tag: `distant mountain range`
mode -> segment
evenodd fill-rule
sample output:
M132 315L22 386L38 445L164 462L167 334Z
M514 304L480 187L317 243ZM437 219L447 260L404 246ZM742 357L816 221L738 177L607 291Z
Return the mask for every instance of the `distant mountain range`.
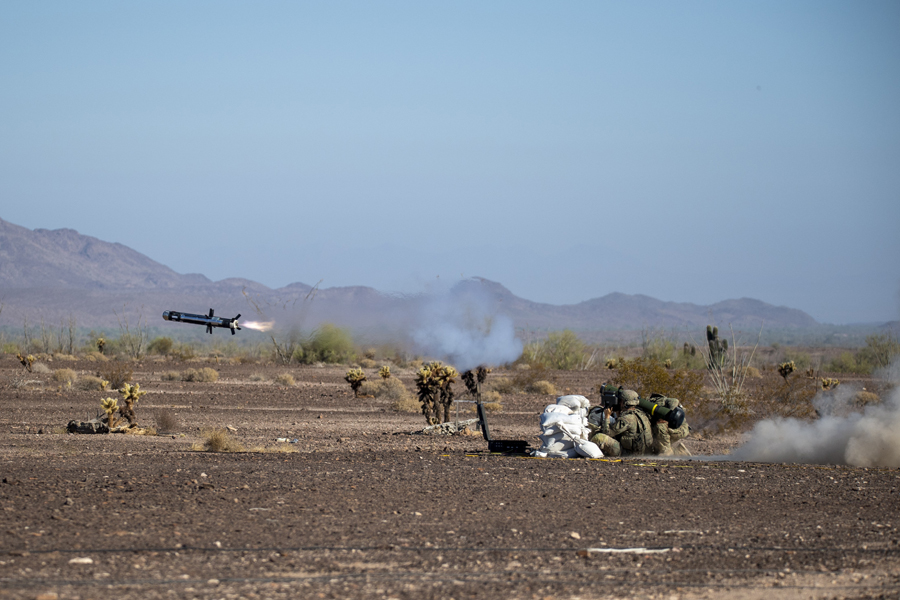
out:
M105 242L70 229L32 230L0 220L0 325L21 326L25 318L33 324L41 319L54 324L73 316L82 327L116 327L117 315L129 314L133 320L139 310L152 326L167 325L159 317L164 309L203 313L212 306L219 315L230 316L243 312L243 320L260 318L311 327L326 321L370 332L402 329L403 322L431 300L427 295L384 294L372 288L358 286L317 289L299 282L275 290L248 279L230 278L215 282L200 274L181 274L122 244ZM646 328L705 328L707 322L746 328L810 328L819 325L810 315L798 309L779 307L749 298L726 300L708 306L663 301L646 296L614 293L572 305L543 304L517 297L502 285L479 277L460 281L449 293L458 300L475 301L490 314L501 313L511 318L517 328L536 332L569 328L581 332L627 330Z

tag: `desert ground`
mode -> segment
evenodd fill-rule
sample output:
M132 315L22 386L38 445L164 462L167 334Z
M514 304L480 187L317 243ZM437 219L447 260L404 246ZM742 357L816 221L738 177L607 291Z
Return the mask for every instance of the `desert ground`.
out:
M423 416L393 411L388 400L354 398L343 377L347 367L206 364L220 372L216 383L166 381L163 372L186 367L148 359L134 366L134 380L147 392L135 409L141 426L167 422L154 436L65 434L66 422L96 416L101 399L116 393L66 388L46 373L26 373L14 356L0 355L0 599L179 598L662 598L900 598L900 470L793 464L760 464L714 460L741 442L737 436L695 436L686 441L694 459L540 459L487 453L487 445L479 435L422 436ZM512 393L503 397L503 411L490 414L493 437L538 442L538 414L554 397ZM559 393L580 393L595 401L596 372L555 372ZM207 430L228 428L246 452L208 452L201 449ZM92 376L99 365L81 360L47 365ZM271 381L281 373L291 373L297 384L287 388ZM395 371L411 389L412 369Z

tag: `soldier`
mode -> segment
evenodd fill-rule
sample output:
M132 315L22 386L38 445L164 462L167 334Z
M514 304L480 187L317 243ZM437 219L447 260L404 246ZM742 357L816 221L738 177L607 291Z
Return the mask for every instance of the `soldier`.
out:
M691 429L685 420L681 426L675 429L671 428L666 420L660 419L656 419L652 424L652 431L653 439L652 450L654 454L665 456L669 456L674 454L672 446L689 435ZM651 400L662 406L671 410L678 408L680 404L679 400L672 398L664 398L651 396Z
M591 441L598 445L606 456L634 455L647 454L652 451L653 439L650 420L646 413L639 408L639 396L634 390L620 390L619 395L625 407L610 427L609 420L612 410L608 409L604 410L600 431L592 436Z

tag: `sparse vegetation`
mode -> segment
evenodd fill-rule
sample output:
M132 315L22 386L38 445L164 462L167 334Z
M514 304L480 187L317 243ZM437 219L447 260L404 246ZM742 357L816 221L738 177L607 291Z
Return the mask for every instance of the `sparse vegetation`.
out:
M190 368L185 370L181 373L181 379L186 382L209 383L216 382L218 379L218 372L210 367L203 367L199 369Z
M536 381L528 385L525 390L527 393L547 395L556 395L556 388L551 382L544 380Z
M132 380L133 376L133 370L129 363L122 361L112 361L107 363L97 371L97 376L100 378L109 382L109 386L115 389L121 388Z
M147 353L165 356L171 352L174 346L174 343L172 339L168 337L157 337L148 344L147 349Z
M635 359L623 361L619 365L612 380L612 384L634 390L642 397L648 397L653 393L659 393L671 398L678 398L687 409L696 404L700 397L703 383L703 372L684 370L668 370L657 361L640 357Z
M596 358L597 351L590 352L585 344L573 331L567 329L560 332L550 332L544 340L534 341L526 344L520 360L532 367L538 366L546 369L569 370L585 370L592 366Z
M154 416L157 430L161 432L175 432L179 427L179 422L175 415L169 410L164 408L157 410Z
M74 370L67 368L60 369L53 371L52 377L54 381L70 386L76 382L77 376Z
M294 377L289 373L283 373L278 375L274 378L274 382L281 386L288 387L292 387L296 385Z
M80 389L88 391L103 391L107 389L109 382L97 377L89 375L78 377L77 386Z
M349 332L330 323L325 323L312 333L309 339L302 343L301 348L294 353L295 359L304 364L311 364L319 362L337 364L344 364L349 362L354 358L356 351L353 340Z
M245 451L245 447L237 441L233 439L226 429L210 429L200 432L204 440L201 449L210 452L241 452Z

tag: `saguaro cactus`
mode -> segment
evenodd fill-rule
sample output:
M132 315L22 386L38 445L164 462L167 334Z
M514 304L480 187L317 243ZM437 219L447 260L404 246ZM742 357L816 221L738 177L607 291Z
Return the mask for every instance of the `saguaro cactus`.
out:
M727 359L728 343L727 339L719 339L718 327L707 325L707 337L709 349L709 360L708 369L719 369L723 368Z

